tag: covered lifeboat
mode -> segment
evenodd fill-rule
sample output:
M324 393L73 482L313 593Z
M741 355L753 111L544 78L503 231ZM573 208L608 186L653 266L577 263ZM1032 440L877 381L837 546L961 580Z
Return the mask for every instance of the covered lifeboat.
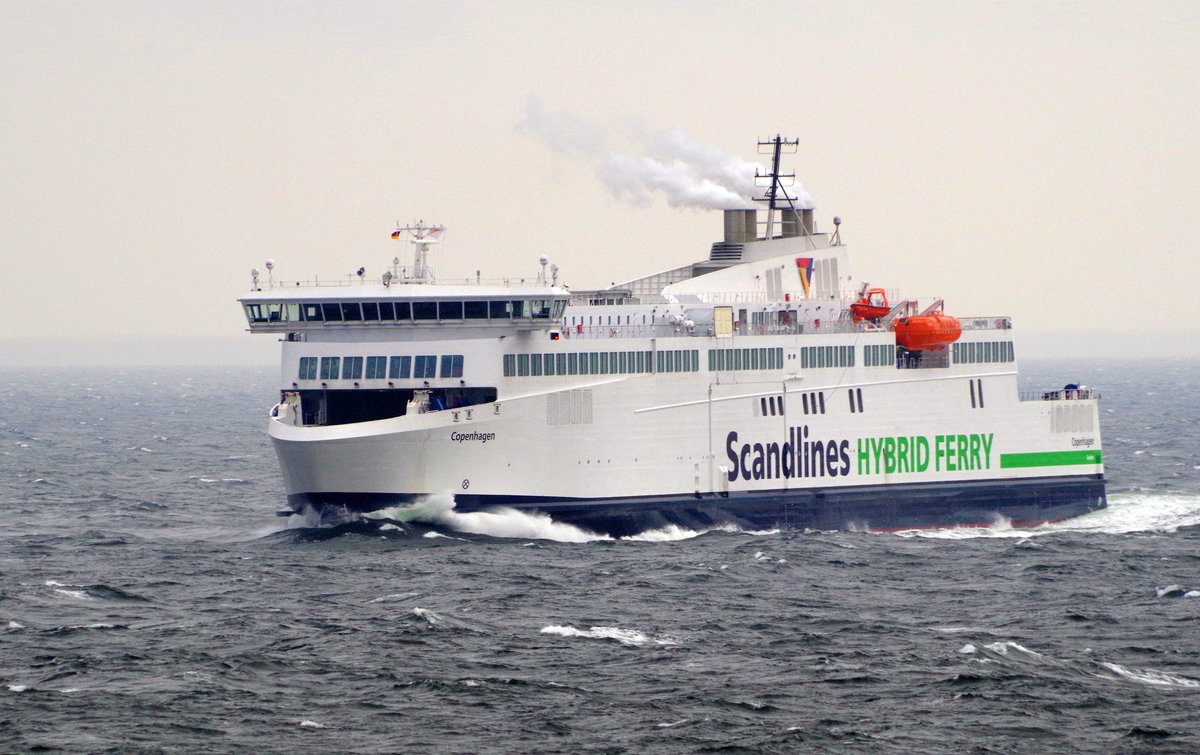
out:
M940 312L931 314L923 314L897 318L894 322L894 330L897 344L912 351L940 350L959 339L962 329L960 321L956 318Z

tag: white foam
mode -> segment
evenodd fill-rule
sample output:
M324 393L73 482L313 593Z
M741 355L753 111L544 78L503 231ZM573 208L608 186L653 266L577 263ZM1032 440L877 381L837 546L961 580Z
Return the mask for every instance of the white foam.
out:
M59 589L55 588L54 592L74 599L83 600L92 600L94 599L83 590L73 590Z
M553 625L545 627L540 630L541 634L551 634L566 637L577 637L593 639L615 640L624 645L633 646L660 645L658 646L678 645L676 641L667 637L653 637L636 630L602 626L592 627L587 630L581 630L571 626L563 626Z
M8 621L7 628L11 630L19 630L25 628L24 625L16 621Z
M410 506L393 507L368 513L365 517L371 519L389 519L402 522L419 521L448 527L455 530L475 534L507 538L529 538L578 543L612 539L570 525L552 521L549 516L542 514L533 514L502 508L479 512L461 513L454 510L455 503L453 495L449 492L426 497Z
M1183 587L1177 584L1173 584L1165 587L1156 588L1156 596L1160 598L1167 597L1179 597L1184 596L1186 592Z
M977 652L976 647L972 644L968 643L963 646L958 652L962 654L973 654Z
M17 693L26 691L29 687L26 685L8 685L8 690L12 692L17 692Z
M1109 496L1107 508L1061 522L1041 525L1036 527L1014 529L1009 522L1002 520L988 527L962 527L958 528L902 531L894 534L903 537L917 537L935 539L1014 538L1028 539L1032 537L1058 533L1077 532L1112 534L1126 534L1140 532L1175 533L1179 528L1200 525L1200 496L1144 493Z
M1015 642L1009 641L1004 642L997 642L984 645L985 648L1003 656L1008 656L1010 650L1014 650L1029 656L1040 658L1046 657Z
M1123 678L1143 684L1162 687L1200 688L1200 680L1164 672L1145 669L1128 668L1114 663L1103 662L1100 665Z
M318 722L310 720L301 720L298 725L302 728L307 728L320 729L327 728L327 726Z
M406 593L393 593L370 600L369 603L381 603L383 602L399 600L411 597L415 597L419 594L415 592L408 592Z
M650 542L669 542L690 539L705 533L704 532L687 529L673 524L661 529L648 531L622 539L631 541Z

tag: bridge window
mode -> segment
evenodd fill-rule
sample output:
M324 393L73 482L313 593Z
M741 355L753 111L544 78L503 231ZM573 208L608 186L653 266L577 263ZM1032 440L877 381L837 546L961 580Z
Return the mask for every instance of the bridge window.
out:
M410 375L411 363L411 356L393 356L390 358L389 371L389 377L392 379L408 379Z
M342 379L362 379L364 357L346 357L343 359L342 372Z
M318 360L316 357L300 357L298 380L311 380L316 379Z
M394 302L395 314L395 319L400 322L406 322L411 321L412 317L411 306L410 302Z
M421 355L415 356L413 378L436 378L437 357L430 355Z
M343 320L341 307L337 302L328 303L328 302L321 305L324 321L337 321L339 322Z
M377 304L379 312L379 319L383 321L393 321L395 318L395 307L393 302L381 302Z
M380 319L379 308L379 304L375 302L364 302L362 305L362 319L365 321L376 321Z
M366 362L366 379L382 379L386 377L387 369L387 359L383 356L368 356Z
M444 320L459 320L463 319L463 302L458 301L452 302L438 302L439 319Z
M339 374L340 361L340 357L321 357L320 362L320 378L323 380L337 379Z
M437 302L412 302L412 307L413 319L416 321L433 321L437 319Z
M309 321L323 321L321 304L312 303L305 303L301 305L304 320Z
M463 317L466 319L488 319L488 303L484 301L468 301L463 303Z
M463 373L463 355L443 355L441 358L441 377L448 378L462 377Z
M491 319L507 319L511 318L511 311L510 302L504 301L492 301L488 303Z
M361 321L363 318L360 304L357 302L346 302L341 304L343 320L348 321Z

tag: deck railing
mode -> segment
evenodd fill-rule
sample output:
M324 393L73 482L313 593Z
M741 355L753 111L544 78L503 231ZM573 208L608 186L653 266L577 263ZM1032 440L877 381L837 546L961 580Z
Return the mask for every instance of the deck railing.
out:
M1101 399L1100 391L1092 388L1081 387L1071 389L1067 388L1055 390L1037 391L1025 390L1019 391L1019 401L1065 401L1095 399Z

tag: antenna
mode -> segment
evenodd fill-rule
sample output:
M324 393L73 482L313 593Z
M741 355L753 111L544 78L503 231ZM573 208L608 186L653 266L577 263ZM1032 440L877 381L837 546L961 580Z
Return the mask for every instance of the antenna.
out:
M411 236L410 243L414 243L414 266L412 280L416 282L434 282L433 270L428 265L428 254L430 245L440 242L446 226L436 225L426 225L422 219L414 225L401 226L398 224L396 230L390 235L396 240L406 233ZM393 260L394 266L399 264L399 257Z
M789 212L794 216L797 230L796 235L803 235L810 250L816 248L811 236L813 232L811 218L811 210L807 210L810 219L807 224L793 197L789 195L786 186L795 184L795 173L784 174L780 173L781 154L795 154L798 150L799 139L789 140L778 135L772 139L759 141L758 145L760 154L766 154L768 149L772 155L772 166L769 173L755 175L756 183L761 179L769 179L769 184L757 184L767 186L763 197L755 197L754 201L767 203L768 211L765 238L772 239L776 211ZM791 236L785 227L782 235ZM784 183L785 178L789 183Z
M758 142L758 148L759 154L767 154L768 148L772 155L772 165L770 173L761 176L756 170L756 184L758 179L766 178L771 179L763 197L753 200L760 202L767 202L768 212L766 231L766 239L772 238L776 210L781 208L778 191L782 189L782 195L791 209L795 211L794 203L783 186L781 179L787 178L794 181L795 174L780 174L781 155L786 147L790 155L798 151L798 140L787 140L777 135L772 139Z

